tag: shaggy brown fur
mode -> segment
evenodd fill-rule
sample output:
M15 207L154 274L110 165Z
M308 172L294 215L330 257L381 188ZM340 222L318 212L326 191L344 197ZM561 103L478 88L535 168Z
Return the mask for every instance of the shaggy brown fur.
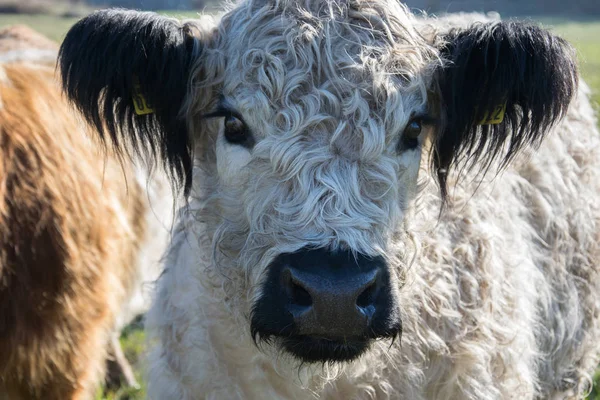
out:
M133 179L128 179L128 168L94 150L56 84L53 67L28 63L8 63L0 66L0 399L81 399L90 397L104 370L106 350L119 308L131 290L136 272L137 245L144 233L144 197ZM15 40L24 31L19 26L9 35L5 29L0 35L0 50L15 50ZM36 42L32 41L22 40L24 46Z

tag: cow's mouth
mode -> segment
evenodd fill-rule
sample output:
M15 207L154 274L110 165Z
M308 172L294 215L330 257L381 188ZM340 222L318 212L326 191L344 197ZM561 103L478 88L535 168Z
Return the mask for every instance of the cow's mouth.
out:
M347 362L355 360L369 349L372 340L367 338L339 338L334 339L301 335L287 337L281 338L281 345L283 349L295 357L304 362L310 363L323 362Z

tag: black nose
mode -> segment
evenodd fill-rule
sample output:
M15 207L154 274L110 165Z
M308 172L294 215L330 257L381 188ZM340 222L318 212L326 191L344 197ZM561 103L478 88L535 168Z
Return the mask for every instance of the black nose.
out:
M355 358L368 348L372 339L397 337L401 332L401 324L397 296L394 292L389 268L382 257L371 257L346 251L330 251L326 249L303 249L294 253L281 254L271 263L259 297L253 306L251 327L254 338L268 341L275 337L281 339L280 343L286 350L304 361L347 361Z
M377 297L381 294L381 288L387 284L383 271L384 264L382 259L372 259L359 255L355 258L348 252L331 253L324 250L310 250L290 255L281 271L280 283L287 295L288 311L292 314L297 331L300 335L313 335L334 338L363 336L369 327L376 310Z

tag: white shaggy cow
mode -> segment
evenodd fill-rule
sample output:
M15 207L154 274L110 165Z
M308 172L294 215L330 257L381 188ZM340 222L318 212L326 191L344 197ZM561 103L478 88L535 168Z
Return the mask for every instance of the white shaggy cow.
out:
M153 351L149 362L149 395L154 399L515 399L580 397L589 387L589 375L598 361L600 345L600 201L600 140L584 83L579 85L573 51L567 43L538 27L511 21L448 25L444 20L418 20L395 0L247 0L238 3L216 23L207 18L183 24L154 14L120 10L100 11L75 24L62 46L60 60L65 91L107 142L126 151L131 143L138 152L161 160L187 195L148 322Z

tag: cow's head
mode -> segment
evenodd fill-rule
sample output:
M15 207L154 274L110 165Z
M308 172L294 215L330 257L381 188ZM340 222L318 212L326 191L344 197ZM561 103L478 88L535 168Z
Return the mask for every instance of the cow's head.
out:
M448 173L458 164L486 166L495 160L505 164L524 146L538 144L549 127L565 113L578 81L570 46L542 29L517 23L481 23L462 28L424 34L415 20L397 0L279 1L254 0L241 3L212 27L200 22L182 24L155 14L118 10L96 12L73 26L61 49L60 61L65 91L101 135L121 151L133 150L162 161L185 193L191 194L198 210L197 218L213 245L213 265L237 288L227 295L249 318L254 339L276 344L303 361L347 361L358 357L378 338L395 338L402 332L398 292L411 251L405 224L418 189L417 176L424 153L445 197Z

